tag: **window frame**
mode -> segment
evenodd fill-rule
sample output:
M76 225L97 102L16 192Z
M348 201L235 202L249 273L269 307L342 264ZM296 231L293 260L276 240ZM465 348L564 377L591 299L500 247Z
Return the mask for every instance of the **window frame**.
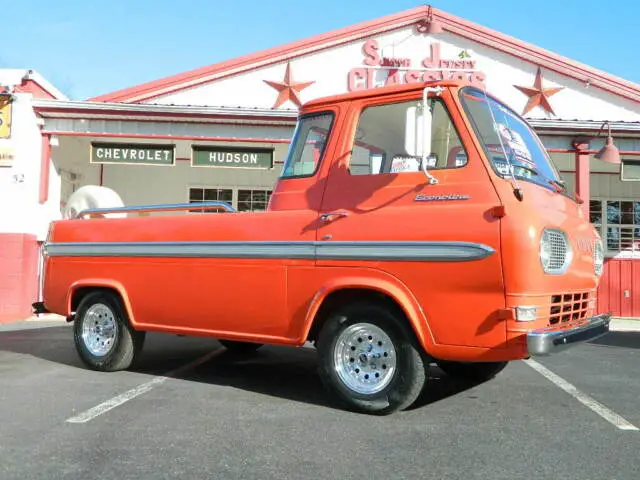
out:
M613 197L609 198L595 197L590 198L590 216L589 221L600 234L603 244L605 258L628 259L640 259L640 245L635 251L633 248L627 249L612 250L609 248L608 235L608 228L623 228L640 229L640 225L623 223L621 217L619 223L610 223L608 219L607 210L607 202L628 202L640 204L640 200L625 198ZM591 207L593 202L599 202L601 217L599 223L591 221L591 212L593 211ZM635 236L635 231L632 237L632 243ZM640 243L640 234L637 239ZM619 243L623 243L621 237Z
M258 187L259 188L247 187L242 188L238 186L235 190L236 194L235 198L236 200L236 205L234 208L239 212L262 212L267 210L270 200L270 199L273 194L273 188L269 189ZM255 192L265 192L267 196L263 210L252 210L254 209L246 210L240 210L240 191L246 191L251 192L251 196ZM253 206L253 199L250 199L251 206Z
M295 179L310 178L316 175L320 167L323 163L328 147L333 135L333 133L338 115L336 111L332 109L326 109L307 113L303 115L299 116L295 129L291 138L290 148L285 156L281 172L278 177L278 179L283 181ZM306 174L284 176L290 158L293 154L294 145L298 137L300 126L304 120L314 117L320 117L324 115L329 115L331 118L325 144L323 149L314 168L313 172Z
M620 172L620 181L627 182L640 182L640 177L636 178L625 178L624 175L624 170L625 164L634 164L634 166L636 166L640 167L640 157L635 158L637 159L621 159Z
M352 173L350 168L353 155L353 149L359 143L365 143L356 139L356 133L359 127L362 116L367 109L392 105L415 102L420 103L423 97L419 98L405 98L392 101L381 101L364 105L355 115L356 119L349 149L350 154L346 164L347 170L350 176L359 177L363 177L369 175L396 175L408 173L422 173L422 171L414 172L385 172L379 173L357 174ZM441 97L428 97L428 101L440 102L458 138L460 144L459 147L466 155L466 161L464 165L458 166L448 166L451 155L451 150L445 161L447 166L439 168L437 167L427 167L427 171L436 171L459 170L468 166L470 162L468 146L465 144L459 128L456 124L445 99ZM385 152L383 159L383 165L386 165L389 160ZM372 147L380 149L376 145ZM421 160L420 156L417 160Z
M231 200L230 204L235 210L236 198L235 187L224 186L198 185L186 185L186 189L187 203L197 205L198 203L202 203L212 201L222 201L220 200L202 200L202 202L191 202L191 189L199 189L203 190L203 197L204 195L204 191L209 190L214 190L231 191ZM214 210L205 211L196 207L193 209L189 209L187 213L220 213Z

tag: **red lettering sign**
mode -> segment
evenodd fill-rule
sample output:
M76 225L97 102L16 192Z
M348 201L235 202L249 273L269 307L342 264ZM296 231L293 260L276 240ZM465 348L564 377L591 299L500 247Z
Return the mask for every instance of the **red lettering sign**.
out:
M439 43L432 43L429 47L429 56L424 58L421 63L422 69L411 68L411 59L406 58L384 57L380 55L380 47L376 39L367 39L362 48L364 57L363 62L364 67L356 67L348 72L348 91L353 91L374 88L384 86L411 83L419 83L437 80L462 80L483 88L486 77L484 73L476 70L476 60L460 59L441 59L441 47Z

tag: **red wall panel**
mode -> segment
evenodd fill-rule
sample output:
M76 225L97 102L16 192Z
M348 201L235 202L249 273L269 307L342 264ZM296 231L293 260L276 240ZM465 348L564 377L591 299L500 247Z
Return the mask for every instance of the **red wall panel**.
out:
M635 288L635 284L640 286L640 261L628 259L607 259L605 262L604 270L598 291L598 313L604 313L611 312L614 316L627 317L640 317L640 288Z
M27 318L31 315L31 304L37 300L38 288L37 280L38 274L38 246L36 236L27 234L0 234L0 324Z

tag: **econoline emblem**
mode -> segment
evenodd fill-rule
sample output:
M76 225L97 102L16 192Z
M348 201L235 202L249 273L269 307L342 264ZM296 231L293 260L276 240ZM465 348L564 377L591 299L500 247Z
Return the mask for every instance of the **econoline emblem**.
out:
M414 199L414 201L422 202L443 201L448 201L467 200L471 197L467 195L452 194L444 195L430 195L418 194Z

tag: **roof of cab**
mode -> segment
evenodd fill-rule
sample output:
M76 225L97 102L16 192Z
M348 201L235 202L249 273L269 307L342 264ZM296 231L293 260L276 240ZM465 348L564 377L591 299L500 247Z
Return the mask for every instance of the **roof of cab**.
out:
M439 80L435 81L420 82L387 86L360 90L317 98L303 104L300 110L301 114L306 110L329 104L368 98L395 94L421 90L427 87L454 87L471 86L471 82L460 80Z

